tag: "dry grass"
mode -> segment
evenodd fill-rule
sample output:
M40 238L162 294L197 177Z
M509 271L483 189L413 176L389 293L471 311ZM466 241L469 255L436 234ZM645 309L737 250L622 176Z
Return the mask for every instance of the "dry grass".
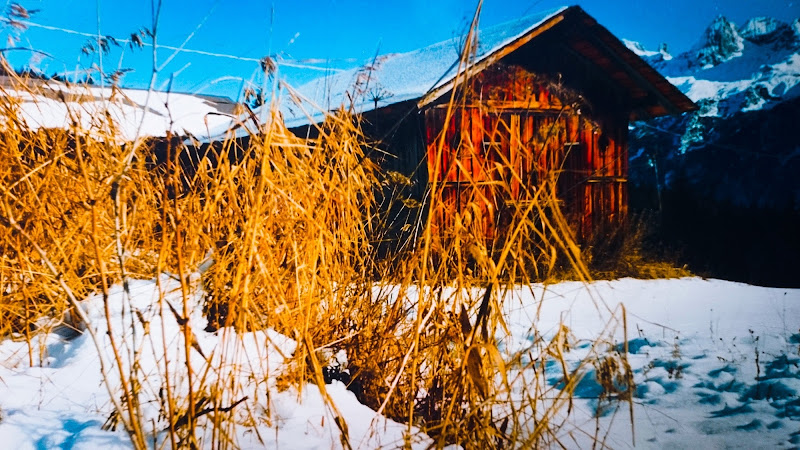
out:
M609 236L604 236L602 240L598 240L586 246L583 255L590 268L593 279L613 279L627 277L643 279L663 279L689 277L694 275L686 267L678 263L680 258L672 252L666 252L660 243L653 239L654 219L647 215L633 216L622 226Z
M343 446L349 447L346 423L324 390L324 350L347 352L350 387L363 403L390 417L421 428L435 439L438 448L454 442L468 448L562 445L558 437L575 388L591 358L576 366L565 361L572 337L564 325L555 336L541 337L534 317L530 335L538 337L526 351L533 359L502 351L497 344L507 333L503 313L509 302L519 301L516 289L567 271L584 282L590 275L557 200L558 171L533 186L524 183L528 200L507 214L505 239L487 240L479 224L480 195L473 196L445 228L436 221L448 207L441 201L442 186L434 183L416 224L423 233L398 259L375 260L375 246L383 231L376 226L384 221L376 197L383 175L363 153L368 145L356 119L343 113L329 115L312 141L293 136L274 115L246 143L233 139L201 148L197 165L185 165L187 146L171 138L160 148L163 158L154 160L151 142L118 143L114 123L98 123L93 130L32 130L21 121L13 97L1 96L3 120L0 147L0 255L0 335L18 334L31 342L44 316L80 329L93 328L77 307L80 299L99 291L108 299L110 286L169 272L178 278L183 304L159 309L161 317L189 318L189 300L199 288L189 277L210 255L214 262L201 278L209 326L235 341L238 332L271 328L295 339L299 344L279 380L279 386L301 388L309 381L316 383L337 419ZM145 448L156 434L169 447L235 447L234 426L255 427L266 420L257 413L256 402L268 412L270 402L244 396L246 382L230 382L219 374L240 375L211 356L198 366L190 325L183 323L182 360L158 365L159 375L146 374L138 364L141 349L153 344L146 332L135 341L109 333L113 358L103 372L121 383L107 385L115 402L110 422L123 425L137 448ZM165 389L158 422L149 422L143 405L149 382ZM603 364L603 373L612 388L627 367L624 354ZM563 382L553 386L544 379L544 368L553 364L563 367ZM600 339L592 346L598 362L605 346ZM501 196L511 185L498 182L493 191ZM232 411L235 406L245 414L207 414ZM454 93L451 110L460 100Z

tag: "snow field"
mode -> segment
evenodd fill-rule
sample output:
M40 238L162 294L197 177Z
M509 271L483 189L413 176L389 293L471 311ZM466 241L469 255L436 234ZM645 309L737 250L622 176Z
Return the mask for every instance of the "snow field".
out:
M573 369L591 353L591 342L599 336L606 336L596 349L611 355L622 352L624 339L621 323L606 320L619 314L619 303L626 306L629 359L635 382L633 431L637 448L786 448L800 444L800 290L764 288L722 281L692 278L677 280L637 280L597 281L587 286L574 282L517 289L504 300L509 336L498 336L498 346L505 355L523 355L534 339L553 339L564 325L569 331L569 348L564 357ZM0 441L16 448L130 448L125 432L101 430L112 408L101 378L97 353L87 334L69 340L55 332L41 339L32 356L42 363L28 368L27 343L6 339L0 343L0 411ZM236 445L245 448L340 448L339 431L318 389L309 383L300 390L278 390L275 381L296 344L291 339L269 330L235 335L225 328L215 333L204 333L199 297L189 297L190 322L199 346L212 363L193 350L190 357L197 373L207 372L205 386L212 389L217 380L236 387L231 402L247 396L247 400L233 411L237 425L230 431ZM145 421L164 422L159 416L158 389L168 360L172 385L178 386L186 375L180 370L185 355L181 330L172 314L159 315L159 304L169 302L180 312L182 306L176 280L163 276L160 290L155 280L130 282L130 302L119 301L125 293L120 286L113 290L110 304L129 305L112 309L112 336L129 344L120 348L124 352L139 348ZM583 361L586 371L574 391L574 404L568 417L563 411L554 421L561 424L559 439L567 447L590 448L595 439L614 449L634 446L627 403L602 399L603 388L596 379L597 365ZM403 425L377 416L336 380L326 390L347 422L352 445L358 448L397 448L408 438L417 448L429 445L431 440L416 428ZM526 387L518 382L537 376L524 364L507 372L514 390L507 396L510 402ZM99 333L106 340L102 297L93 297L84 302ZM563 369L549 363L543 375L555 392L563 380ZM134 324L140 346L132 346L133 333L119 333L125 322ZM162 431L156 439L167 439ZM197 426L209 426L202 419Z

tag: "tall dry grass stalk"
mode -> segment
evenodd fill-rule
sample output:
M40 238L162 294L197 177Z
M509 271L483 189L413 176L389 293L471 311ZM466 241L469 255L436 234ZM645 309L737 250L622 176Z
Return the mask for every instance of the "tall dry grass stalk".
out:
M419 219L423 235L398 258L376 259L376 241L382 237L384 219L376 199L385 175L364 155L368 144L357 120L344 112L328 115L312 139L299 139L283 126L276 107L258 135L194 147L172 136L160 141L119 142L113 122L100 120L92 129L33 130L22 120L15 96L3 94L0 163L0 335L16 334L28 339L56 323L93 331L97 326L81 311L80 300L98 291L105 300L105 336L95 336L99 354L108 356L104 374L113 403L108 426L123 425L135 446L236 448L237 429L270 424L269 389L303 389L307 382L316 383L336 419L343 448L351 445L345 419L325 392L324 377L344 379L362 402L383 414L426 431L440 447L454 443L470 448L564 445L561 432L572 403L573 391L592 358L576 363L567 361L573 336L563 324L553 336L542 336L533 317L530 348L510 353L499 344L509 336L504 313L520 299L519 288L550 278L566 266L578 280L588 281L588 273L557 199L558 170L534 186L523 182L527 200L505 214L504 238L487 240L476 216L485 197L471 196L446 228L436 221L450 207L442 202L442 185L433 184ZM270 367L254 373L252 367L267 364L263 355L246 353L245 335L274 329L298 343L278 378ZM132 279L156 279L161 293L150 309L143 309L129 290ZM217 349L203 349L196 341L200 316L222 337ZM343 350L348 357L348 373L330 375L325 356ZM179 323L182 339L169 343L153 323ZM544 370L554 364L562 368L562 383L548 383ZM631 383L625 383L609 384L620 398L630 399ZM114 284L123 286L122 304L109 304ZM623 355L609 376L630 373ZM127 323L111 322L112 310L127 310ZM591 353L600 362L606 342L599 338ZM499 198L510 189L510 180L491 187ZM454 111L460 98L454 93L449 108ZM485 192L485 187L473 184L474 193Z
M590 275L558 199L560 161L547 161L552 170L543 170L534 163L533 171L546 174L535 185L522 178L516 165L498 153L494 158L482 157L489 168L461 167L459 158L448 158L455 167L440 167L441 153L446 150L444 129L439 135L429 194L418 220L422 222L422 238L412 252L402 253L402 261L391 261L393 286L390 290L375 288L378 298L384 305L373 314L383 312L381 321L372 321L362 315L353 337L337 344L347 351L354 390L361 401L394 419L420 425L441 446L456 443L468 448L519 446L562 445L560 434L564 411L571 407L573 393L588 363L605 351L605 342L598 338L586 360L576 365L566 362L572 336L568 328L562 325L553 337L537 339L525 350L535 357L527 358L504 351L498 344L510 334L505 325L505 313L520 298L519 287L565 275L586 282ZM488 188L484 180L468 179L460 185L460 205L445 202L440 174L454 169L464 174L477 171L510 173L508 178L495 179ZM452 91L444 123L448 123L469 96L469 79L464 73L474 41L471 30L455 84L462 87ZM605 384L622 398L630 399L632 384L625 356L610 372L626 382ZM522 187L524 202L509 203L503 214L485 218L486 204L500 205L503 198L513 198L512 183ZM538 131L537 152L547 152L550 140L567 130L554 130L552 125ZM484 153L484 145L462 138L454 154ZM563 368L563 382L552 386L543 375L552 363ZM494 221L495 236L487 238L486 221ZM531 335L538 336L537 317L532 317ZM577 114L565 107L561 115Z

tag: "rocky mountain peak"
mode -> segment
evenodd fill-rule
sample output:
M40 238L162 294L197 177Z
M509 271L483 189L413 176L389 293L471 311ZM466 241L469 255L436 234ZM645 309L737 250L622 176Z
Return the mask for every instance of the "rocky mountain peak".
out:
M773 18L765 17L757 17L749 19L739 30L740 36L748 41L761 45L776 43L787 43L795 41L795 31L791 25Z
M720 15L714 21L705 31L704 35L697 47L697 61L703 66L714 66L731 58L740 55L744 47L744 43L735 26L732 22L728 21L724 16Z
M648 61L651 65L657 65L662 62L671 60L673 57L668 51L667 43L662 43L659 47L658 51L651 51L646 49L640 42L623 39L623 42L629 50L633 51L637 55Z

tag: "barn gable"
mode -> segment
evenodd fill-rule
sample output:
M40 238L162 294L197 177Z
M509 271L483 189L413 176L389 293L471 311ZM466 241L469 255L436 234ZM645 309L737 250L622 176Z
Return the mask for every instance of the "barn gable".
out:
M636 120L668 114L676 114L695 109L694 104L674 86L594 19L577 6L561 9L546 16L515 37L502 40L489 50L482 40L484 36L490 36L489 42L498 43L494 38L506 25L498 25L478 35L479 50L465 71L466 79L501 61L519 64L536 73L554 76L565 76L564 83L571 86L582 86L587 93L595 91L594 87L603 84L605 88L612 88L619 99L626 102L620 106L630 111L629 120ZM456 80L454 73L449 73L417 102L420 107L435 102L452 89ZM535 20L528 18L519 21Z

